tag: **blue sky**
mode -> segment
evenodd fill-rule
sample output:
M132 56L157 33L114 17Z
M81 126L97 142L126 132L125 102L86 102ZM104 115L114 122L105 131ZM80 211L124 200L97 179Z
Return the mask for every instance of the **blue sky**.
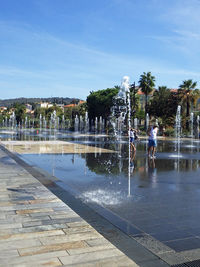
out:
M94 91L120 85L122 77L126 75L130 76L130 81L138 83L141 73L151 71L156 78L156 86L165 85L171 88L177 88L185 79L192 79L200 84L200 0L71 0L0 0L0 99L20 97L48 97L52 96L86 98L90 91Z

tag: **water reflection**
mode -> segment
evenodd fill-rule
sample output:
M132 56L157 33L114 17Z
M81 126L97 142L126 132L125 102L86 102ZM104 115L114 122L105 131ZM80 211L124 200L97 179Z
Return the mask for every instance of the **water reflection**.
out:
M26 150L28 154L22 154L22 158L26 160L33 165L38 166L59 178L59 186L67 187L77 192L77 196L91 205L95 208L100 205L136 227L149 234L158 234L156 229L164 229L165 225L172 226L176 230L180 223L189 233L191 225L198 226L198 222L196 219L200 214L199 204L200 200L199 187L200 189L200 156L199 152L200 148L200 144L198 140L180 140L180 144L179 151L174 151L175 144L175 140L158 141L157 155L156 159L151 159L146 156L146 140L141 140L137 145L137 152L135 158L133 156L129 161L128 152L128 139L124 138L120 144L116 142L113 138L105 136L102 138L91 136L74 136L60 135L60 139L65 145L61 144L56 146L56 153L51 153L47 154L47 151L40 149L40 154L34 154L30 142L21 147L21 151ZM72 143L71 152L66 147L66 141ZM37 138L37 136L25 136L28 138ZM103 153L104 149L110 150L108 153ZM10 148L15 146L10 142ZM155 237L159 240L159 234Z
M139 155L132 159L131 158L130 165L130 173L132 176L134 172L138 172L141 178L147 178L149 172L167 172L175 170L181 172L194 171L199 169L200 159L182 159L170 158L163 158L151 159L145 156ZM104 154L97 154L95 158L93 154L86 154L81 156L86 159L86 164L89 170L97 174L112 175L117 175L121 173L125 175L127 174L128 166L128 161L126 156L119 158L117 154L102 153Z

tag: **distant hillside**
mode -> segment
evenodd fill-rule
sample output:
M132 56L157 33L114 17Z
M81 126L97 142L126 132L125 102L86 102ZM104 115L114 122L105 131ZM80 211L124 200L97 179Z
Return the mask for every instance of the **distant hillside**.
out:
M8 107L14 104L15 103L25 104L29 103L30 104L34 104L40 102L48 102L52 103L63 104L78 103L80 99L75 98L71 98L53 97L49 97L47 98L21 98L9 99L1 100L0 98L0 106L3 106Z

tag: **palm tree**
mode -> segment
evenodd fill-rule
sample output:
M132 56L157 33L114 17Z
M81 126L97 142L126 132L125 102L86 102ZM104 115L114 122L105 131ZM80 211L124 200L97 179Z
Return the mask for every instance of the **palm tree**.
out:
M138 92L138 87L135 86L135 81L134 83L130 85L129 90L130 96L131 112L131 118L134 118L135 116L136 111L138 107L138 103L139 105L138 101L139 99L137 94Z
M139 83L139 87L140 87L142 92L144 93L145 97L145 116L147 113L148 96L153 90L154 85L155 87L155 77L151 75L151 72L146 72L148 73L143 72L143 73L140 77ZM145 124L146 126L146 122L145 120Z
M187 117L186 125L186 129L189 130L189 119L191 103L195 104L200 94L198 89L195 89L197 85L197 82L193 82L192 79L188 79L190 80L184 80L182 84L179 87L179 93L181 97L181 101L183 105L186 105L186 119Z

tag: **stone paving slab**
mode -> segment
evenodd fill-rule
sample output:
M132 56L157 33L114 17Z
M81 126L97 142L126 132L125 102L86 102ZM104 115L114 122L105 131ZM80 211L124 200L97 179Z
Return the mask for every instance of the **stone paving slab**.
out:
M16 152L20 154L40 154L44 153L47 154L52 153L56 154L65 153L79 153L77 154L84 153L117 153L113 150L105 149L100 147L92 146L81 144L69 142L59 141L42 141L38 142L24 141L2 141L6 148L13 152Z
M58 198L22 167L12 159L8 157L6 153L0 149L0 266L4 267L9 266L35 266L131 266L139 266L100 234L68 206Z

